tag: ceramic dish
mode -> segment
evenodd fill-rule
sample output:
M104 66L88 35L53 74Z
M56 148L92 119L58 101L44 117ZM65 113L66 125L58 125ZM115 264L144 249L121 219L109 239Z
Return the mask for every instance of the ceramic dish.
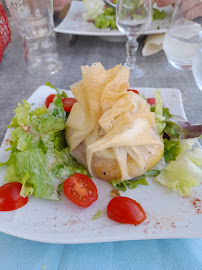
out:
M188 198L182 198L176 193L164 187L157 183L153 182L152 178L147 178L149 186L139 186L133 190L129 190L121 195L132 198L141 204L147 215L146 220L141 224L137 226L131 225L123 225L109 219L106 214L106 209L109 201L111 200L110 193L112 186L106 182L95 179L94 180L98 190L98 200L86 209L78 207L65 198L62 193L60 202L51 201L43 199L37 199L31 196L28 203L23 207L15 211L5 212L0 212L0 231L12 235L22 238L43 242L68 244L73 243L86 243L116 241L146 239L177 238L197 238L202 237L202 226L201 201L197 201L196 198L202 201L202 184L193 190L192 196ZM160 89L165 106L170 108L171 113L178 115L185 118L181 95L178 89ZM55 91L46 86L40 86L27 101L32 105L32 109L43 105L47 96ZM11 130L9 129L6 134L0 150L0 162L7 161L10 153L5 151L8 147L8 140L11 139ZM147 97L154 97L155 88L136 88ZM0 185L4 184L4 178L6 167L0 168ZM95 220L91 220L99 208L102 212L101 218ZM71 91L68 95L71 96Z

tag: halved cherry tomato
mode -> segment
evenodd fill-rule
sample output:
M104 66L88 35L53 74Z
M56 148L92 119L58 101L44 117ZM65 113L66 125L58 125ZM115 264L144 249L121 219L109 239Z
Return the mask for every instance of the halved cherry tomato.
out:
M139 91L138 91L134 89L129 89L126 91L132 91L137 94L139 94Z
M146 215L141 205L134 200L126 197L114 197L109 203L107 209L107 214L109 218L120 223L131 224L132 224L136 225L141 223L146 219Z
M66 179L63 185L63 190L66 197L74 203L82 207L86 207L90 206L93 202L97 200L98 196L97 189L95 185L91 179L85 175L78 173L77 173L70 177L71 178Z
M45 104L47 108L49 107L50 103L52 103L55 96L55 94L53 94L49 95L46 99Z
M19 195L20 191L22 187L22 184L17 182L13 182L11 183L7 183L0 187L0 211L8 211L15 210L22 207L23 206L28 202L28 197L23 198L23 197Z
M70 112L74 103L75 103L78 101L74 98L63 98L62 101L64 110L67 112Z
M148 98L147 101L151 106L153 105L157 105L156 104L155 98Z

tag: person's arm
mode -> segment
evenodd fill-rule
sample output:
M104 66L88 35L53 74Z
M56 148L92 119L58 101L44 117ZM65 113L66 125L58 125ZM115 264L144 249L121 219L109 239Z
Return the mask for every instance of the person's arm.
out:
M182 13L184 17L190 20L194 19L195 18L200 17L202 14L202 1L200 0L185 0L180 2L179 8ZM157 6L162 7L175 4L176 0L156 0L156 2Z
M182 1L184 2L180 5L180 9L183 14L186 18L191 20L195 18L200 17L202 16L202 1L200 0L185 0L187 1Z
M53 5L54 11L58 11L62 10L65 6L66 5L71 3L71 0L53 0Z
M156 2L157 6L162 7L169 6L167 5L172 5L176 3L176 0L156 0Z

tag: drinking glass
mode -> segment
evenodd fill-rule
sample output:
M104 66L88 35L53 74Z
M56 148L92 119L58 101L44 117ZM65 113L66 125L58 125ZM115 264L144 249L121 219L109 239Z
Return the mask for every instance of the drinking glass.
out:
M117 0L116 11L116 23L119 30L127 36L128 40L126 44L127 56L126 62L124 65L130 68L133 72L136 79L144 75L144 71L137 65L136 60L136 54L138 47L137 37L145 32L149 27L151 23L152 19L152 0Z
M199 45L197 49L193 58L192 65L192 70L195 81L200 91L201 90L202 92L202 31L200 31L199 36Z
M201 29L202 21L202 0L177 0L175 6L171 20L164 39L163 46L166 55L168 60L171 65L178 69L185 70L190 70L192 67L192 63L193 57L199 44L199 40L198 35Z
M22 37L24 50L24 55L27 68L31 73L38 74L45 74L43 75L53 74L62 68L62 63L59 58L56 47L56 41L55 36L53 30L53 0L6 0L6 3L12 17L16 24L18 28L19 33Z

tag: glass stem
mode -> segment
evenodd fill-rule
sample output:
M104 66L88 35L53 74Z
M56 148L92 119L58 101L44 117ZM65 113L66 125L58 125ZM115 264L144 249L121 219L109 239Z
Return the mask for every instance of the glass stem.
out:
M134 69L136 65L136 54L138 47L137 36L128 36L128 40L126 44L127 55L126 64L130 69Z

